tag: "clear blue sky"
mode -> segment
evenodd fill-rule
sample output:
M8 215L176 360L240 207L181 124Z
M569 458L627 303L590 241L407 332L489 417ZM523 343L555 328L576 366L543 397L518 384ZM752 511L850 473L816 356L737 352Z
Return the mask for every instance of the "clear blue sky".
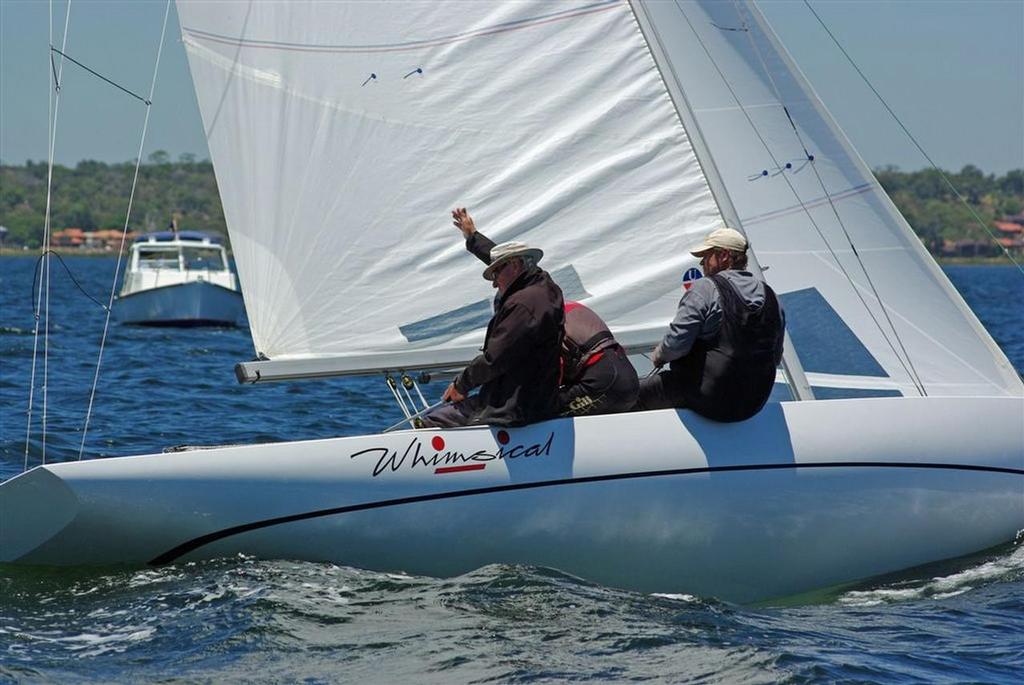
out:
M956 170L969 162L997 175L1024 166L1024 0L811 0L814 7L932 157L944 168ZM863 85L800 0L761 0L758 4L858 150L873 168L892 163L908 171L927 165ZM47 159L48 30L49 3L44 0L0 0L0 157L6 164ZM75 0L72 5L67 53L135 91L148 93L165 4L163 0ZM71 65L65 66L55 158L60 163L73 164L80 160L125 161L135 158L144 114L143 105ZM163 148L174 158L185 152L207 159L208 154L173 4L144 155ZM66 3L53 2L55 42L59 47Z

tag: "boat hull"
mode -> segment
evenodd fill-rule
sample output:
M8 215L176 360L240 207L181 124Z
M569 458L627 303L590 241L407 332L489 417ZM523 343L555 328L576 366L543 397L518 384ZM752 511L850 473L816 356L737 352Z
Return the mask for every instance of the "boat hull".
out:
M143 290L120 296L116 301L114 311L119 322L127 324L159 326L235 326L242 322L244 314L244 306L241 293L217 284L204 281L190 281L182 283Z
M598 582L645 591L694 593L742 602L767 600L971 553L1011 540L1024 526L1024 403L1019 399L883 398L769 405L759 416L739 424L716 424L683 410L558 420L505 431L483 427L215 449L42 466L0 485L0 561L35 564L165 563L246 553L259 557L325 560L373 569L449 577L494 562L551 566Z

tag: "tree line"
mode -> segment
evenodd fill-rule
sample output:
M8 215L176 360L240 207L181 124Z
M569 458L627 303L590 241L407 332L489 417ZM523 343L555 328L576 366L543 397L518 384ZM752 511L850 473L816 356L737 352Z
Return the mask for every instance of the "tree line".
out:
M955 193L937 170L930 169L913 172L903 172L894 167L885 167L874 171L880 183L925 245L934 252L938 253L944 240L991 240L985 227L979 225L973 214L978 214L990 231L993 221L1006 216L1020 215L1024 208L1024 169L1011 170L1003 176L987 175L973 165L967 165L959 173L943 172L955 188ZM967 205L956 196L958 192Z
M173 163L166 152L156 151L140 167L129 230L139 232L165 229L176 216L180 228L227 235L227 231L212 165L209 161L197 161L193 155L182 155ZM54 165L51 198L51 231L77 226L85 231L123 229L136 162L107 163L86 159L72 168ZM8 229L6 244L38 247L42 240L46 201L48 166L46 162L27 161L23 166L0 164L0 224Z
M922 240L932 250L938 252L944 240L987 240L988 234L973 217L971 209L989 226L994 219L1024 212L1024 168L1011 171L1002 176L987 175L971 164L956 173L943 171L970 206L965 206L936 170L905 172L891 166L874 171L879 181ZM165 151L157 151L141 166L129 229L136 232L165 229L176 216L180 228L227 234L212 164L184 154L173 162ZM74 226L86 231L123 228L135 162L109 163L86 160L73 167L54 166L51 200L51 226L54 231ZM48 168L46 163L28 161L23 165L0 164L0 224L7 228L6 244L38 247L42 239Z

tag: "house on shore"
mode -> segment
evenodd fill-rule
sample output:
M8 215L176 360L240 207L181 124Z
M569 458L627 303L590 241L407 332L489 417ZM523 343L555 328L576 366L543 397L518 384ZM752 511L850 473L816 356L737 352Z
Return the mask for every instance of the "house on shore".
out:
M1012 216L1007 216L993 223L996 233L996 239L998 243L1012 253L1024 253L1024 213Z
M113 251L118 249L122 240L122 231L117 229L111 229L92 231L84 231L80 228L70 227L53 233L51 237L51 243L54 247L65 248L76 248L84 250L94 250ZM130 231L124 238L126 244L130 243L137 234Z

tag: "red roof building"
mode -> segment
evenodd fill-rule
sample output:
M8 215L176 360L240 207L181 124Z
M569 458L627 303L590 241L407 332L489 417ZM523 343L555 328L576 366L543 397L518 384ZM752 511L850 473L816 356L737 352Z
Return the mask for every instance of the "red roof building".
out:
M1017 234L1024 233L1024 227L1020 223L1005 220L1001 221L997 221L993 222L994 227L998 230L1004 233Z

